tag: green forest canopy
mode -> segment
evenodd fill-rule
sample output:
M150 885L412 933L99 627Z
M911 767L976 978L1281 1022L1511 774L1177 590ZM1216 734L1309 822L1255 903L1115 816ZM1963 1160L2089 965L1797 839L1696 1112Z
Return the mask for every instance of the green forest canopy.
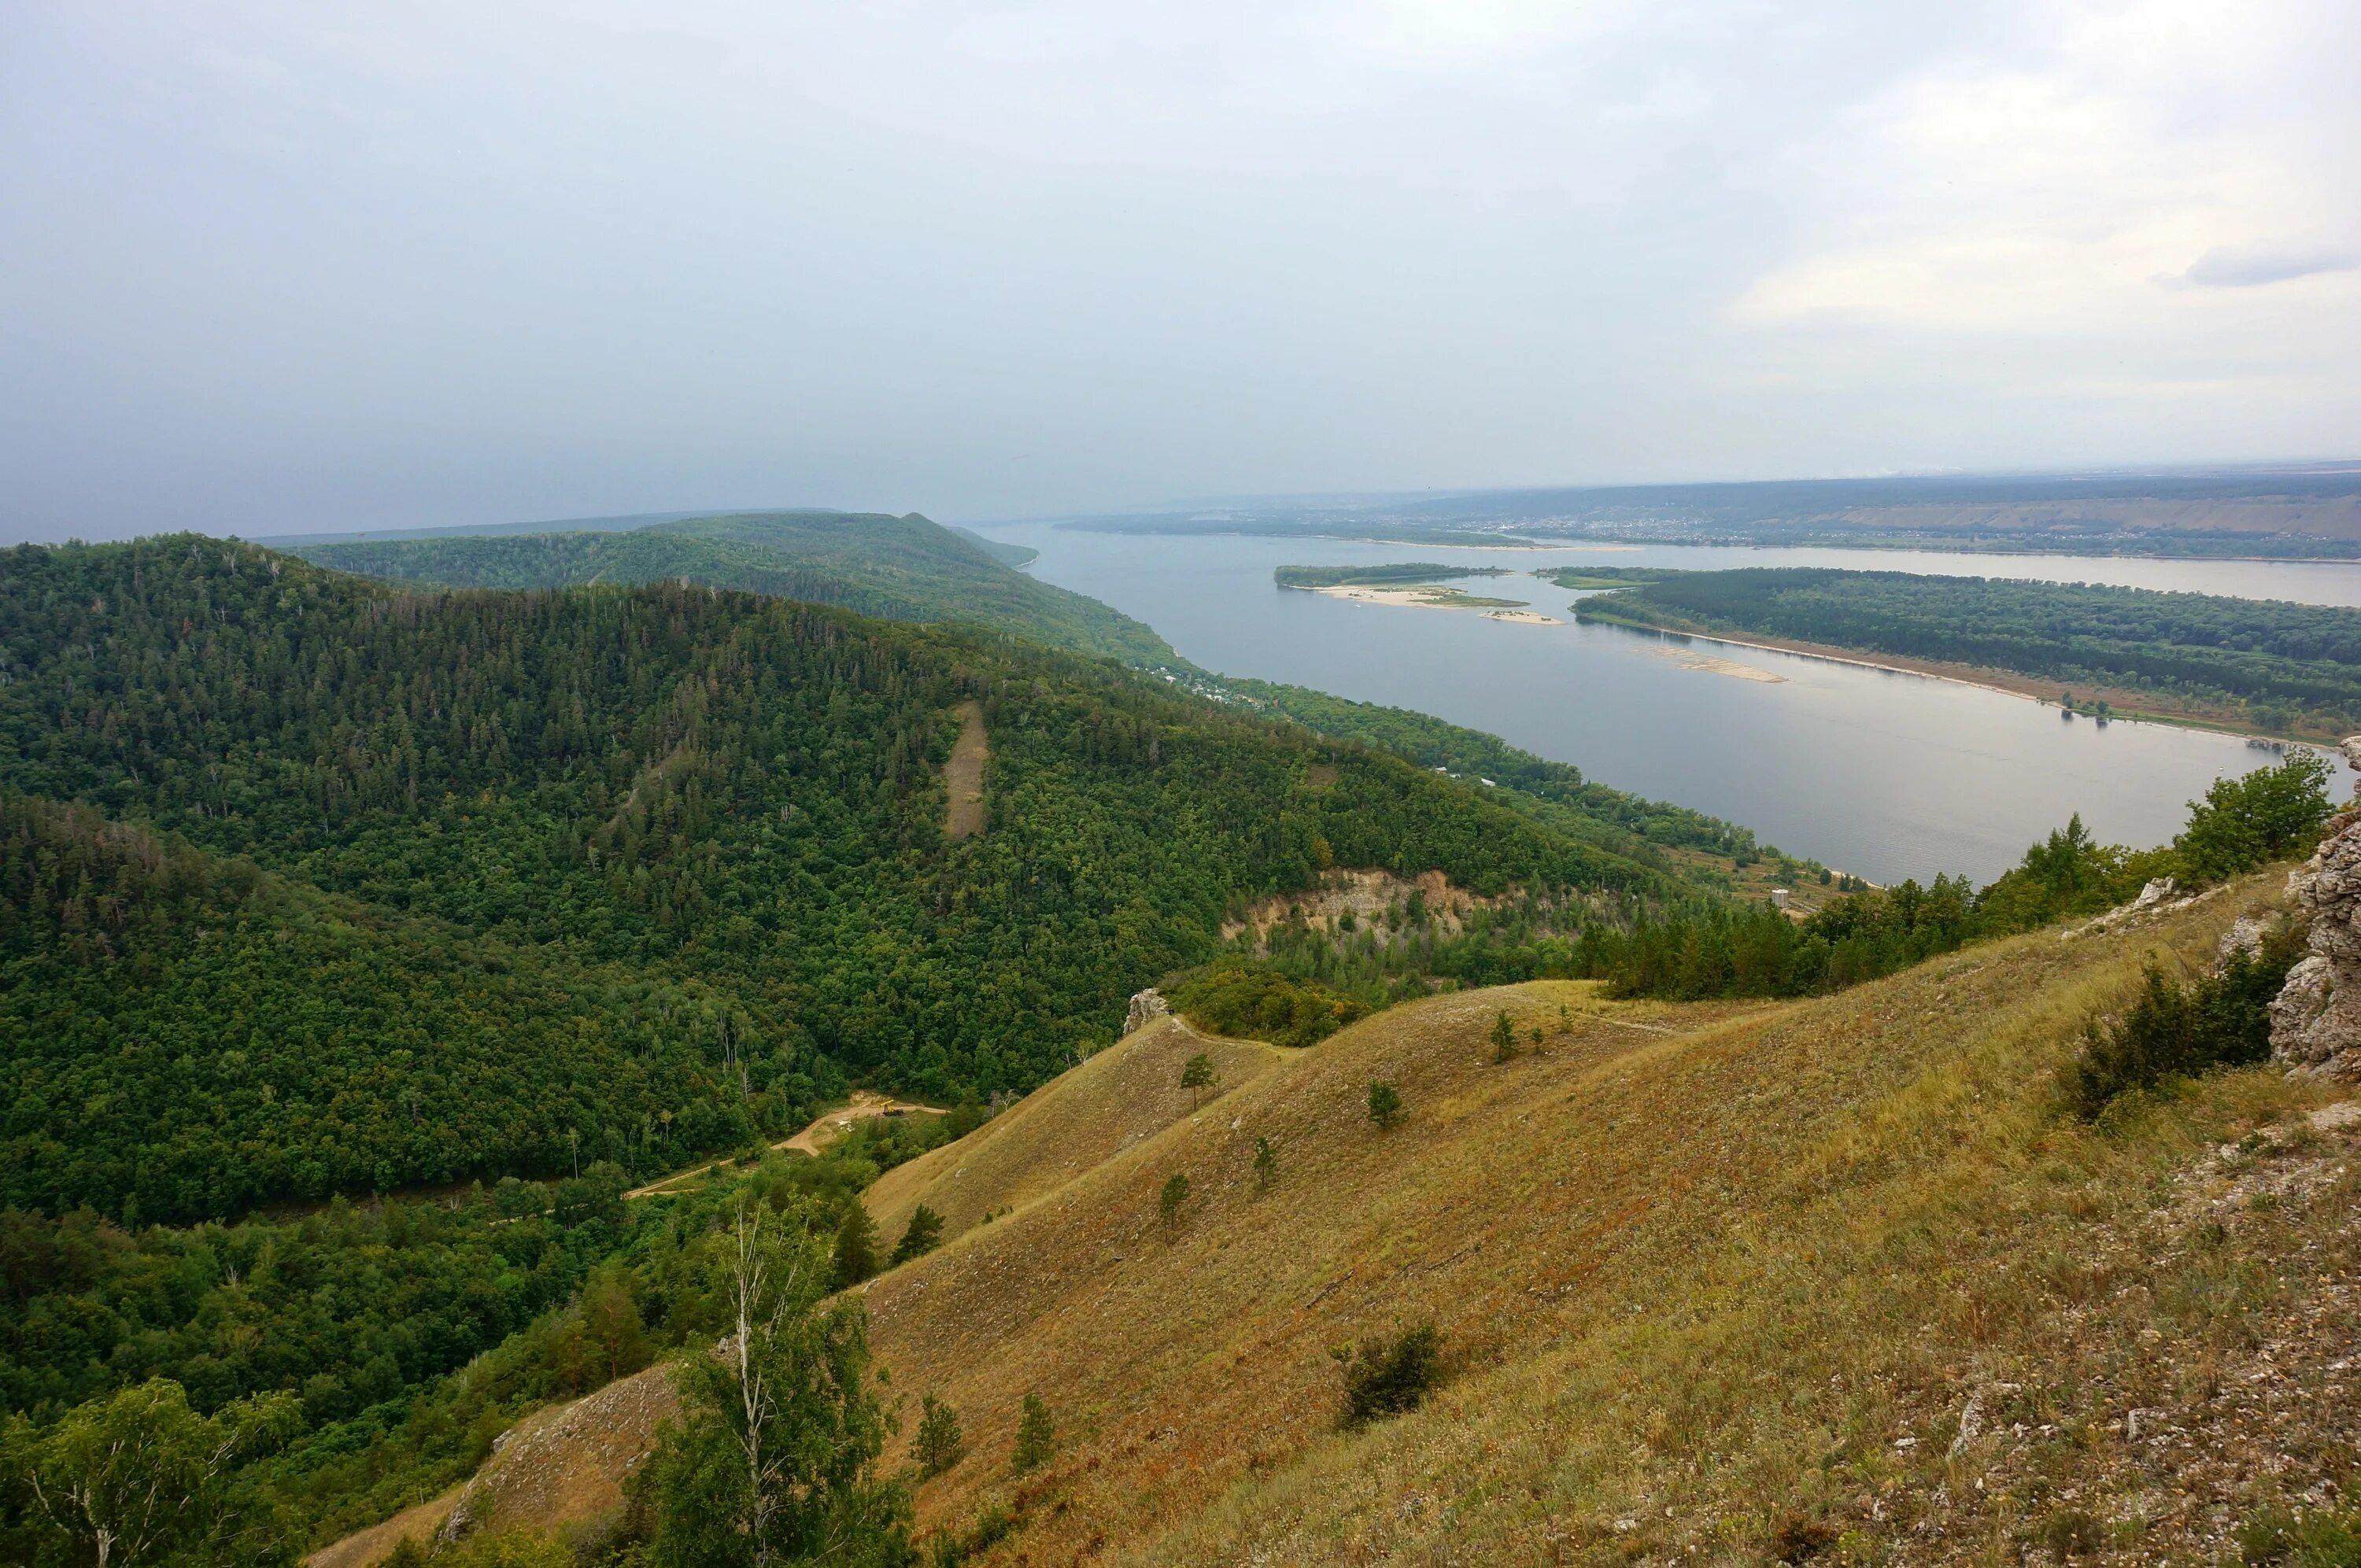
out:
M1356 566L1322 566L1281 565L1274 570L1274 582L1281 588L1312 588L1344 586L1387 586L1425 584L1475 576L1509 576L1508 568L1482 566L1462 566L1420 562Z
M897 625L800 603L675 584L531 592L404 592L247 545L181 535L113 546L24 547L0 555L0 791L5 791L0 1041L11 1069L0 1107L0 1202L181 1221L233 1213L267 1200L568 1170L598 1158L643 1173L787 1128L854 1077L931 1097L1026 1090L1113 1036L1132 991L1216 953L1224 916L1337 864L1446 873L1457 885L1662 898L1681 885L1664 872L1389 754L1196 699L1162 681L966 629ZM981 703L994 740L985 834L947 844L940 769L967 699Z
M916 621L970 621L1052 647L1137 663L1178 664L1179 657L1151 629L1092 598L1044 583L1012 568L1036 553L939 526L924 517L816 511L768 511L714 515L664 522L628 532L577 532L304 543L294 553L336 570L412 584L518 589L601 584L633 586L676 580L840 607L877 618Z

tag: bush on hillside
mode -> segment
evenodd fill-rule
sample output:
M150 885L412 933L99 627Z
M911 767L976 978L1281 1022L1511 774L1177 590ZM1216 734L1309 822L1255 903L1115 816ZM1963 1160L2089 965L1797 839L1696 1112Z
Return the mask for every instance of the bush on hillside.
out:
M2154 1086L2170 1078L2192 1078L2217 1068L2250 1064L2268 1059L2270 1022L2268 1008L2303 948L2300 929L2284 925L2268 934L2257 953L2235 952L2217 972L2181 983L2150 962L2140 994L2130 1008L2115 1018L2092 1020L2080 1053L2060 1076L2063 1099L2076 1115L2092 1120L2127 1090Z
M2348 1508L2297 1510L2278 1507L2265 1510L2241 1525L2235 1533L2241 1561L2250 1568L2361 1568L2361 1511Z
M2332 773L2329 763L2316 752L2302 749L2290 753L2280 766L2257 770L2241 778L2216 780L2202 801L2191 803L2190 823L2174 843L2191 883L2201 884L2218 882L2281 859L2309 852L2318 840L2331 810L2327 788Z
M1379 1339L1366 1340L1345 1365L1344 1420L1348 1428L1416 1409L1442 1381L1441 1336L1433 1323L1411 1328L1389 1342Z
M1164 987L1171 1007L1200 1027L1234 1037L1255 1038L1287 1047L1309 1047L1368 1013L1367 1005L1314 981L1290 979L1269 970L1225 962L1186 973Z
M2328 766L2315 752L2298 750L2279 764L2213 784L2202 801L2191 802L2188 827L2170 845L2139 851L2098 843L2077 817L2028 850L2020 863L1979 892L1965 879L1938 875L1931 883L1866 889L1828 905L1799 923L1768 905L1696 907L1619 931L1602 922L1587 927L1574 950L1573 972L1606 980L1609 994L1680 999L1820 994L1877 978L1966 945L2097 914L2134 900L2148 880L2169 877L2192 889L2311 851L2330 815Z

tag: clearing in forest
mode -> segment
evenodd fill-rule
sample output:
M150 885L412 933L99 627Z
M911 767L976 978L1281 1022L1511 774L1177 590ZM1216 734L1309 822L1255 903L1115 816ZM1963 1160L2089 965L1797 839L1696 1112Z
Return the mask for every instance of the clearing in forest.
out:
M971 699L959 708L962 728L945 772L949 798L946 825L946 836L956 840L981 832L985 824L984 770L989 755L987 734L980 704Z

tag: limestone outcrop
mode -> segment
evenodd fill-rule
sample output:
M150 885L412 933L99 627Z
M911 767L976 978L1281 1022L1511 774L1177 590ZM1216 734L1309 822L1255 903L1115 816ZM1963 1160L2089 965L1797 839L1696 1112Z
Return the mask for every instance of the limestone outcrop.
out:
M1148 988L1134 994L1131 998L1123 1032L1126 1036L1157 1018L1169 1014L1169 1005L1159 990Z
M2361 1081L2361 809L2348 809L2330 820L2329 834L2312 859L2290 876L2288 894L2312 917L2308 953L2290 972L2279 995L2271 1004L2273 1057L2296 1074ZM2361 770L2361 735L2342 742L2347 762Z

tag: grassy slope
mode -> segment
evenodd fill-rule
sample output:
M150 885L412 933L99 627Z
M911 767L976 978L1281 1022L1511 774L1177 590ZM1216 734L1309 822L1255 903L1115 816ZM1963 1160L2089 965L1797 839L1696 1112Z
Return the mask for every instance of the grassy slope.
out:
M924 1202L943 1216L945 1240L960 1235L989 1215L1021 1206L1191 1113L1193 1106L1213 1109L1218 1096L1272 1069L1290 1053L1259 1042L1204 1037L1170 1016L1144 1026L1018 1102L968 1137L890 1170L866 1193L865 1201L886 1238L898 1238L917 1204ZM1185 1061L1202 1051L1217 1071L1214 1090L1202 1096L1179 1087Z
M2351 1462L2351 1431L2268 1442L2298 1455L2279 1476L2232 1431L2190 1446L2126 1443L2109 1425L2137 1406L2183 1433L2235 1422L2256 1343L2278 1341L2278 1412L2300 1418L2342 1335L2304 1339L2293 1327L2359 1248L2345 1228L2353 1181L2338 1174L2307 1208L2232 1213L2224 1237L2155 1212L2160 1192L2215 1140L2305 1099L2269 1073L2235 1074L2105 1134L2058 1124L2045 1085L2090 1011L2121 998L2159 941L2201 952L2253 883L2153 931L2064 945L2050 932L1970 951L1832 999L1752 1010L1654 1010L1659 1033L1587 1022L1542 1056L1495 1068L1483 1035L1497 1005L1540 1017L1582 988L1546 984L1433 999L1361 1024L1042 1201L871 1288L875 1342L903 1391L939 1390L964 1413L973 1456L921 1493L922 1519L955 1523L1015 1490L1004 1465L1020 1395L1037 1388L1061 1416L1067 1446L1022 1492L1034 1521L1014 1548L1035 1561L1445 1561L1538 1562L1697 1549L1756 1555L1790 1513L1921 1555L1966 1556L2038 1528L2070 1501L2110 1525L2145 1510L2144 1552L2187 1549L2223 1527L2208 1511L2217 1479L2230 1517ZM1359 1435L1338 1434L1332 1345L1433 1318L1462 1367L1435 1408ZM1370 1076L1400 1081L1411 1119L1382 1135L1361 1113ZM1968 1396L1982 1387L2003 1432L1945 1460ZM1156 1190L1177 1168L1202 1194L1170 1238L1156 1220ZM1281 1146L1279 1190L1251 1197L1250 1151L1263 1133ZM2342 1295L2323 1309L2351 1328Z
M2355 1468L2361 1412L2337 1395L2355 1328L2356 1122L2320 1131L2304 1114L2323 1098L2265 1069L2227 1075L2087 1130L2051 1114L2047 1084L2092 1011L2121 1002L2151 953L2196 958L2276 877L2262 876L2151 928L2064 943L2053 930L1969 951L1828 1000L1750 1007L1601 1003L1569 981L1442 996L1377 1016L1279 1064L1056 1188L1071 1119L993 1156L1033 1155L1044 1168L1029 1202L867 1288L874 1343L902 1397L939 1392L962 1412L970 1456L918 1493L921 1524L961 1526L988 1503L1015 1504L1027 1526L983 1562L1258 1563L1764 1560L1779 1530L1807 1526L1840 1537L1832 1561L1990 1560L2070 1522L2131 1559L2212 1561L2237 1519ZM1428 1409L1358 1433L1339 1432L1334 1346L1432 1318L1444 1328L1455 1376ZM1019 1483L1005 1466L1019 1398L1045 1397L1061 1429L1059 1457ZM1543 1052L1496 1067L1485 1034L1497 1008L1551 1023L1562 1003L1580 1017ZM1371 1076L1400 1084L1409 1119L1380 1134L1362 1113ZM1157 1218L1157 1190L1180 1169L1197 1192L1172 1234ZM1251 1149L1267 1134L1281 1149L1276 1189L1254 1196ZM1982 1429L1953 1450L1971 1397ZM1037 1098L1092 1084L1083 1069Z
M321 565L369 576L456 587L529 588L600 582L635 585L675 579L836 605L880 618L917 621L968 620L1064 650L1145 663L1179 663L1178 656L1150 629L1107 606L1016 572L1001 556L1006 550L939 526L922 516L818 512L759 512L686 519L624 532L576 532L303 544L297 553Z

